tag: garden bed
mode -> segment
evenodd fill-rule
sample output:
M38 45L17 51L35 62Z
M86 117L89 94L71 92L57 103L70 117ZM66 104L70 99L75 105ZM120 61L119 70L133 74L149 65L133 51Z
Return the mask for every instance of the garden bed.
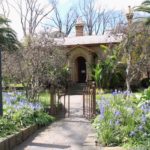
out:
M113 149L113 146L119 146L123 147L127 149L138 150L148 150L150 146L150 88L147 88L141 95L141 97L138 96L138 97L134 94L128 91L123 92L119 91L116 91L111 94L104 96L106 95L101 95L98 100L97 103L97 111L98 115L97 116L94 120L93 124L96 130L97 134L97 139L100 144L104 147L108 146L109 148L107 149Z
M31 102L26 99L25 98L22 94L17 92L13 93L14 92L8 93L10 92L6 93L3 93L3 100L4 106L3 104L4 111L3 116L0 116L0 150L12 150L12 148L21 143L25 140L39 128L37 127L42 127L48 125L53 122L55 118L52 116L47 114L44 110L44 109L43 105L39 102Z
M2 138L0 140L0 150L13 150L11 149L18 145L22 143L24 141L31 135L36 131L37 131L38 127L38 125L32 125L28 127L20 130L20 132L18 132L12 135L6 136L8 137Z

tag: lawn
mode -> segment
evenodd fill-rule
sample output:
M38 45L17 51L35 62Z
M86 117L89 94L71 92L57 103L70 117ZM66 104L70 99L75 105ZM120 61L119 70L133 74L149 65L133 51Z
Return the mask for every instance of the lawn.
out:
M50 93L47 91L43 91L45 92L40 93L39 98L40 102L45 106L50 106Z

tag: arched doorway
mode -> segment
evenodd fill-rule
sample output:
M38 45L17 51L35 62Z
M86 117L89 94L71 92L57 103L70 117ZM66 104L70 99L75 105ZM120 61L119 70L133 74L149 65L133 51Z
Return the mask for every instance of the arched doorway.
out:
M79 83L84 83L86 80L86 61L84 57L79 57L76 59L77 71L77 78Z

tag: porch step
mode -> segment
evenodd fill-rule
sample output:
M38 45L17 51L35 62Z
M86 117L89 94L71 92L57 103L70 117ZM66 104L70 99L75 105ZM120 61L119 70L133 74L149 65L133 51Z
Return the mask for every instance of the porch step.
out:
M83 94L83 90L86 86L86 84L84 83L77 83L75 84L71 87L69 89L69 94L72 95L82 95Z

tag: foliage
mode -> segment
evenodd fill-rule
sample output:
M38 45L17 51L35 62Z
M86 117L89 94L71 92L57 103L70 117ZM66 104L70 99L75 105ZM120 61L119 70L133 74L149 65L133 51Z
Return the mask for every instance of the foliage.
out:
M67 88L68 86L69 81L70 77L69 79L70 75L70 71L68 67L66 66L65 66L59 70L59 74L57 78L57 85L60 89L62 87Z
M33 103L29 102L25 99L23 98L26 96L22 96L22 93L18 92L14 93L3 93L4 105L4 113L3 117L0 118L0 137L1 137L12 134L13 133L20 130L20 129L28 126L34 124L42 125L46 125L54 121L54 118L45 113L42 105L40 104L42 103Z
M150 100L150 87L146 89L145 89L141 97L141 100L144 101Z
M127 147L133 147L135 148L144 147L146 142L148 143L150 140L150 111L150 107L149 103L142 103L131 93L127 91L123 92L118 91L114 91L111 96L105 98L102 96L98 103L99 108L100 112L100 116L99 114L94 121L94 125L96 129L99 142L105 145L113 146L114 145L123 145Z
M120 67L117 62L117 58L118 52L117 47L116 47L112 49L107 46L103 45L100 45L101 50L103 51L105 55L105 59L101 60L98 60L98 62L96 66L92 69L93 74L92 76L95 81L96 81L97 87L106 88L119 88L121 84L124 85L124 71L125 70L121 69L125 67L123 66Z
M101 77L102 69L100 65L101 64L98 64L93 68L92 72L93 72L92 76L96 83L96 86L99 87L100 87L101 83L102 75Z
M6 51L3 55L3 73L5 77L10 78L13 82L18 83L22 83L26 91L26 96L27 94L28 99L34 100L39 98L38 97L40 92L47 88L50 89L51 84L52 85L56 87L58 86L58 78L64 81L65 76L60 78L61 74L66 62L66 57L64 53L59 45L56 45L56 43L53 38L52 39L49 33L50 32L41 32L30 39L26 46L25 44L23 48L23 49L12 54L6 53Z
M136 11L145 12L149 14L150 14L150 0L144 0L146 1L142 2L143 3L134 10ZM149 16L145 18L144 21L146 24L146 25L150 25L150 17Z
M141 78L142 78L143 74L143 72L146 73L147 71L147 67L149 66L150 62L149 60L150 56L149 45L150 47L149 38L149 32L150 28L147 26L146 26L141 22L136 22L129 26L128 31L125 35L119 47L120 51L119 59L118 60L125 64L126 68L126 82L127 90L131 90L130 86L133 81L136 80L138 83Z
M4 49L2 50L7 50L12 51L18 49L20 45L17 39L16 34L14 30L10 28L9 23L10 22L7 18L0 16L0 48Z
M54 117L51 116L46 113L42 112L38 112L40 111L34 113L35 120L35 123L39 125L47 125L51 122L54 121Z
M141 80L141 86L145 88L149 88L147 87L150 86L150 79L149 78L145 78Z

